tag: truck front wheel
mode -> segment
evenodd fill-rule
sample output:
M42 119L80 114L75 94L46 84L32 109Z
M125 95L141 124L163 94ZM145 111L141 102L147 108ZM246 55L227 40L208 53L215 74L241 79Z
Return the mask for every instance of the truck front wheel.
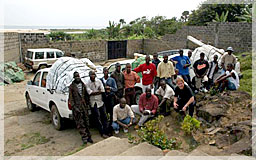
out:
M28 110L33 112L34 110L35 112L36 106L36 105L32 103L32 102L28 93L26 95L26 101Z
M51 108L51 116L52 124L56 130L62 130L63 128L63 120L59 113L57 108L55 104L53 104Z

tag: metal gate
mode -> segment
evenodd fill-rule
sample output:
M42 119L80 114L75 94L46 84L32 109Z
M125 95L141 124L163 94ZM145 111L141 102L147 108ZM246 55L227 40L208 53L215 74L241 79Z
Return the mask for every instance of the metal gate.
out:
M127 46L127 40L123 40L125 41L108 41L108 59L126 58Z

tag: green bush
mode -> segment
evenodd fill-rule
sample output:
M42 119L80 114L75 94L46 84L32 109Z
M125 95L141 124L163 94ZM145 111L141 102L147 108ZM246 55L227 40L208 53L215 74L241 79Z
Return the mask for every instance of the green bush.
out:
M238 57L240 64L241 74L242 72L243 77L244 78L240 79L240 85L239 89L240 91L244 91L252 95L252 53L250 52L246 52L242 53L239 53L235 55Z
M48 36L48 38L52 38L50 39L54 41L65 40L71 40L71 35L68 34L64 32L51 32Z
M134 143L137 144L143 142L148 142L148 143L160 148L160 149L164 150L167 149L173 150L171 149L176 149L180 148L181 142L178 142L176 138L174 138L168 139L167 135L165 134L163 130L160 129L160 123L164 117L162 116L158 116L158 117L145 123L144 127L143 127L137 131L138 135L138 137L133 136L130 134L128 135L128 139L130 143Z
M195 118L188 115L186 115L182 123L182 128L181 126L182 130L186 133L184 134L191 135L191 133L195 130L200 128L200 121L199 121Z

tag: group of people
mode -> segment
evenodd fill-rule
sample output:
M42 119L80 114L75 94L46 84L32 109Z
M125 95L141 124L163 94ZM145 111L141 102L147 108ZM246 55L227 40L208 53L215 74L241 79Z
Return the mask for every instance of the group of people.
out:
M82 82L78 72L73 72L74 80L69 88L69 102L72 107L73 116L77 127L81 135L83 143L93 143L89 129L89 116L92 115L94 124L96 125L102 137L105 138L111 136L113 131L118 134L121 126L126 134L129 128L135 123L135 115L140 115L139 121L134 128L137 129L142 126L146 121L155 116L160 114L165 116L170 114L171 108L178 112L185 117L186 113L193 117L194 107L196 102L194 96L196 92L201 91L202 82L205 87L209 89L212 85L217 85L222 92L226 88L235 91L239 86L239 78L237 74L233 69L236 62L234 55L232 54L233 50L230 46L227 50L228 54L222 57L222 63L223 74L214 81L214 74L219 70L218 61L218 57L214 55L214 60L211 62L206 61L204 53L200 53L200 58L191 66L190 58L193 52L189 52L187 56L183 55L183 50L179 50L179 55L168 60L168 56L164 54L163 61L159 60L155 53L151 64L149 54L145 58L145 63L132 70L131 64L128 63L123 71L121 71L121 65L116 63L114 72L109 76L108 68L103 69L104 76L98 79L94 71L89 72L90 79L85 83ZM142 75L142 94L140 95L138 105L135 104L135 84L140 82L139 71ZM191 82L189 68L194 67L195 76Z

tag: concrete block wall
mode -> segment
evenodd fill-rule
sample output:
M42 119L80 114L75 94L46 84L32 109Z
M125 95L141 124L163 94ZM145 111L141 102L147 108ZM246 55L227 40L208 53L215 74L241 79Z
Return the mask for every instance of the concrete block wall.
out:
M4 41L4 47L3 46L0 48L4 48L4 55L3 59L4 57L4 62L11 61L20 62L20 47L19 38L19 34L14 32L5 32L3 35L3 37L1 36Z
M252 47L252 23L236 22L227 22L225 23L210 23L206 26L185 26L179 30L174 34L168 34L164 36L159 40L145 40L144 49L145 53L153 54L155 52L166 50L186 48L192 49L199 47L186 39L189 34L190 35L200 40L206 44L210 44L219 48L225 49L229 46L232 46L236 52L240 52L251 51Z
M127 43L127 58L134 58L134 55L132 54L137 53L143 53L143 40L128 40Z
M102 61L106 60L106 45L107 41L96 40L94 41L71 41L47 42L27 43L22 43L22 51L23 57L28 49L31 48L54 48L62 50L65 54L65 55L70 56L72 52L76 57L81 58L88 58L93 61L95 62L100 61Z

